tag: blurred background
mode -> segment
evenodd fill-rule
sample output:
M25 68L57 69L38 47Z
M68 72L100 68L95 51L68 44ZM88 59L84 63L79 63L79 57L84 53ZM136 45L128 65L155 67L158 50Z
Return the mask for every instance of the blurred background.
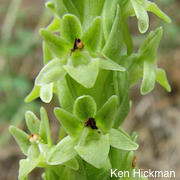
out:
M18 146L10 134L8 130L9 125L14 125L28 132L24 119L25 110L32 110L39 118L39 107L44 106L47 110L50 122L52 137L55 143L57 136L57 132L59 129L59 123L53 113L53 107L58 105L55 99L49 104L44 104L38 99L30 103L24 103L24 99L29 93L33 87L34 79L43 65L43 56L41 47L42 40L39 34L39 28L47 26L52 19L52 17L48 10L44 7L45 0L30 0L1 0L0 5L0 100L0 180L16 180L18 175L18 163L20 159L25 157L21 152ZM165 69L170 84L173 91L169 93L157 83L153 92L145 96L141 96L139 88L141 83L131 88L131 93L132 107L129 115L123 125L124 129L131 134L135 130L138 134L138 142L140 146L136 153L137 163L140 169L146 170L150 169L158 171L176 171L176 178L166 178L168 180L172 179L176 180L180 180L180 86L180 0L153 0L172 20L171 25L165 22L152 13L149 13L150 19L150 24L149 31L163 25L164 32L157 55L158 67ZM137 27L137 22L135 18L130 18L128 21L133 39L136 52L140 45L148 34L139 34ZM29 176L29 180L41 179L41 174L43 170L39 168L34 170ZM165 178L149 178L155 180L160 180Z

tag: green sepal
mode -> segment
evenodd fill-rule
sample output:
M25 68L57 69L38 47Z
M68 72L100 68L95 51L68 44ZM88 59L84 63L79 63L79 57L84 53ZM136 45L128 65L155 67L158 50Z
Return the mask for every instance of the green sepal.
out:
M55 147L50 154L47 159L47 163L51 165L56 165L61 164L70 160L75 157L77 153L74 149L74 148L77 144L78 140L78 138L72 138L69 136L66 137L59 142Z
M124 93L123 96L122 100L116 111L115 116L114 126L112 127L117 128L123 123L123 122L129 113L130 107L130 97L129 86Z
M163 69L159 68L157 68L155 72L156 76L156 78L157 82L161 85L169 92L171 91L171 87L168 82L165 71Z
M44 65L46 64L51 60L55 58L55 57L50 49L45 41L42 42L43 55Z
M140 55L141 60L144 60L150 63L151 64L153 64L155 61L158 47L163 33L163 31L162 27L160 27L155 30L156 31L151 31L147 37L144 42L139 49L138 52Z
M127 48L127 55L131 55L132 54L134 49L133 44L132 38L130 33L129 30L128 23L127 25L126 19L124 19L122 20L123 26L123 41Z
M76 158L78 162L79 166L79 169L77 170L75 170L71 168L71 169L69 168L68 172L68 176L69 180L71 179L72 180L88 180L86 171L88 170L86 169L84 164L86 163L81 159L83 158L80 158L77 154Z
M127 151L124 156L121 162L121 169L120 167L121 171L128 171L129 173L129 178L130 178L134 179L133 172L132 163L134 155L135 154L134 151L128 151L130 152Z
M35 84L39 86L46 84L48 84L52 82L56 81L61 78L65 76L66 74L66 72L64 68L63 67L66 63L67 62L61 61L58 59L54 59L52 60L44 66L40 72L39 73L35 80Z
M80 20L82 22L84 10L84 0L77 0L73 1L69 0L55 0L55 5L56 11L60 18L65 14L69 13L71 14L75 14Z
M87 29L82 38L82 42L84 43L85 49L91 52L96 52L98 48L100 43L101 31L101 17L97 16L93 21L88 29Z
M109 152L109 135L107 134L103 136L102 136L100 140L98 141L92 140L86 143L86 145L82 146L77 145L74 149L76 150L79 155L83 159L90 164L99 169L103 167Z
M131 0L131 3L135 12L136 16L138 20L138 28L141 33L145 33L147 30L149 26L149 18L147 13L144 7L138 2L136 1L138 0Z
M106 58L107 59L100 58L99 61L99 67L103 69L117 71L125 71L125 68L121 66L114 61L110 60L112 59Z
M114 120L115 113L117 106L117 97L118 96L114 95L110 97L107 101L98 111L95 117L95 120L97 124L97 127L103 131L105 133L109 132L111 129L114 123L115 118Z
M44 143L49 145L47 146L52 146L53 143L51 139L50 127L49 126L49 121L45 108L41 107L40 112L41 118L41 122L39 130L39 134L43 142Z
M111 129L111 131L109 133L109 142L111 146L117 148L117 149L128 150L134 150L138 149L139 145L138 144L134 142L129 138L119 131L115 129Z
M56 14L55 5L53 1L49 1L45 3L45 7L49 10L54 14Z
M106 0L104 4L103 10L102 13L103 30L104 34L105 40L107 40L110 33L111 29L113 25L114 20L116 15L117 5L118 4L120 5L122 1L123 0L116 0L110 1Z
M117 94L118 100L118 108L116 112L115 117L114 128L118 128L122 123L128 114L129 113L130 105L130 100L129 83L129 75L128 68L126 66L124 62L123 64L123 60L125 63L128 59L124 58L126 59L120 59L120 63L127 68L127 70L124 72L113 72L113 77L114 89L116 96Z
M97 0L84 0L84 9L83 7L84 13L82 26L83 28L83 32L87 32L86 31L89 27L96 16L100 16L103 8L104 2L106 0L98 0L98 2L97 4Z
M97 106L95 101L91 96L87 95L85 95L78 97L75 101L73 111L73 115L77 117L85 122L87 119L87 118L91 117L94 118L96 114L97 108Z
M67 161L61 164L64 165L76 171L79 169L79 165L78 162L74 156L73 158L68 161ZM76 154L77 154L77 153L76 152ZM63 156L64 156L64 155L63 154Z
M61 19L56 17L52 20L52 22L47 26L47 30L49 30L53 32L59 32L60 31L60 27Z
M125 151L126 153L126 151L112 147L111 145L110 147L109 158L111 162L112 168L113 169L120 169L121 163L124 153Z
M133 132L133 133L131 137L132 141L136 142L137 144L137 140L138 136L137 132Z
M34 86L32 90L27 97L26 97L24 101L27 103L30 102L35 99L39 97L40 90L41 86L38 86L34 84Z
M139 64L135 64L131 71L130 72L130 87L131 87L136 84L137 84L137 81L138 83L143 76L143 69Z
M19 171L18 179L21 180L27 176L34 168L36 168L40 161L40 158L36 158L36 159L29 161L31 160L25 159L20 160L19 165L20 166Z
M34 133L39 134L40 121L33 112L29 111L26 111L25 116L26 123L28 128L32 135L33 132Z
M46 103L48 103L52 100L53 94L53 83L48 83L50 84L45 84L41 86L40 91L40 92L39 96L42 101Z
M23 153L23 154L27 155L28 151L28 150L31 145L29 141L29 135L23 131L12 125L9 127L9 130L13 137L14 137L20 148Z
M80 21L79 20L75 15L71 14L65 14L62 19L61 21L60 30L61 37L65 39L71 44L72 47L72 49L76 38L81 38L82 34L82 30Z
M140 89L141 94L144 95L148 94L150 92L154 89L155 83L156 78L154 70L150 64L148 62L144 61L143 68L143 78L142 83Z
M53 53L58 59L63 60L67 59L68 55L70 54L70 50L72 45L67 41L61 37L48 30L44 29L40 29L40 33L43 39L47 44Z
M55 0L55 9L59 17L62 18L63 15L68 13L68 11L63 1L64 0Z
M118 57L121 51L123 39L122 19L121 10L121 9L119 5L117 5L116 17L115 17L113 25L111 31L109 35L106 43L102 51L103 53L104 54L111 59L115 61L117 61L117 57Z
M66 77L63 77L57 81L57 85L58 97L61 107L65 110L71 113L72 113L73 109L74 99L70 91L70 89L68 85L68 83L66 79Z
M148 11L153 12L155 14L160 18L164 20L169 23L171 23L171 19L162 11L161 11L157 5L153 2L149 1L147 1L144 5L144 6L147 12Z
M64 128L67 133L68 133L70 137L74 138L78 136L82 131L84 123L79 119L66 111L60 108L56 107L54 110L54 112L56 116Z
M93 87L97 78L99 70L99 60L98 58L94 58L88 65L80 65L77 67L75 67L68 65L63 66L64 68L68 73L71 77L79 83L86 88L88 88L88 89Z

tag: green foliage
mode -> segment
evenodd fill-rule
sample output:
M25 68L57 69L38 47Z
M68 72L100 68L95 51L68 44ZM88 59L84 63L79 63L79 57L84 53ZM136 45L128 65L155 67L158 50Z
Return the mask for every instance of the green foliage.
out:
M138 26L140 33L145 33L149 26L149 19L147 11L151 11L169 23L170 19L152 2L145 0L103 0L98 1L94 0L58 0L46 2L46 7L53 13L54 19L46 29L39 29L43 40L44 66L35 79L35 84L33 89L30 94L26 97L25 101L28 102L40 97L43 102L48 103L52 100L53 93L57 94L60 107L55 107L54 112L61 125L60 141L54 146L51 137L48 117L44 108L40 109L41 121L30 111L26 111L26 122L31 134L30 136L12 125L9 130L19 145L22 151L28 157L20 161L19 179L24 179L36 167L41 167L45 168L45 172L43 176L45 180L54 179L66 180L75 179L97 179L111 179L110 174L110 170L114 168L130 172L129 180L134 178L132 175L133 170L132 163L135 152L138 148L136 132L131 136L123 130L120 126L128 115L130 107L130 86L136 83L142 78L142 83L140 89L142 95L150 93L153 89L156 81L163 86L169 91L171 90L166 78L165 72L157 67L156 56L157 51L163 32L161 27L150 33L140 47L137 53L133 53L133 43L126 20L130 16L136 16L138 20ZM121 49L124 43L127 48L127 54L121 56Z

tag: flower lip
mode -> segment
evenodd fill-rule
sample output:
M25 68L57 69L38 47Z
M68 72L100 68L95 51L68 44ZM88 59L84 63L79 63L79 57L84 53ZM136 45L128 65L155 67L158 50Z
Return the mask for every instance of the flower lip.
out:
M87 118L87 120L85 121L85 125L83 126L87 127L91 127L93 129L98 129L98 126L97 128L95 120L91 117Z
M71 51L70 56L72 53L73 52L77 49L81 49L84 48L84 45L81 39L77 38L75 40L73 49L71 49Z

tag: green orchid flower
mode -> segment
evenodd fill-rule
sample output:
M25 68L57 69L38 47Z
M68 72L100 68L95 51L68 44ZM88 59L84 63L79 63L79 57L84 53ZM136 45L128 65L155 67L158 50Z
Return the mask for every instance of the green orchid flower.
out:
M48 164L55 165L61 164L74 158L77 154L88 163L95 167L99 169L104 167L107 161L110 148L110 146L115 148L129 151L132 150L136 150L138 147L138 145L120 131L112 128L114 123L114 119L117 106L117 96L114 95L110 97L104 105L97 111L97 107L96 103L92 97L88 95L83 95L76 99L73 109L73 114L70 113L61 108L55 108L54 112L61 124L64 128L68 135L58 143L49 156L47 160Z
M156 4L150 1L146 0L130 0L124 5L123 10L123 17L125 17L125 19L130 16L136 16L138 20L138 28L141 33L145 33L147 30L149 26L149 17L147 11L153 12L155 14L159 17L166 21L166 22L171 23L171 19L163 12L160 10Z
M101 53L97 53L100 41L101 31L101 17L97 16L93 21L90 26L85 33L82 32L82 28L80 22L76 16L71 14L68 14L63 16L60 27L60 31L61 37L55 34L49 30L45 29L41 29L40 32L41 35L44 40L43 46L44 52L46 52L44 59L45 59L45 65L42 69L38 75L35 80L35 85L32 91L25 101L28 102L40 96L43 101L47 103L51 101L53 92L56 92L56 88L53 88L55 82L64 77L68 74L72 78L78 83L88 89L93 87L96 81L99 72L99 68L108 70L117 71L125 71L125 68L124 68Z
M30 111L26 111L26 123L28 127L31 134L32 135L29 135L21 130L14 126L10 126L9 129L11 133L19 145L22 151L27 157L28 158L20 160L19 164L20 166L18 179L23 180L34 168L39 167L48 167L54 171L58 173L62 167L58 166L49 166L46 161L48 155L52 150L54 146L53 145L53 141L52 143L49 125L49 121L47 115L47 114L44 108L41 108L40 112L41 114L41 121Z

